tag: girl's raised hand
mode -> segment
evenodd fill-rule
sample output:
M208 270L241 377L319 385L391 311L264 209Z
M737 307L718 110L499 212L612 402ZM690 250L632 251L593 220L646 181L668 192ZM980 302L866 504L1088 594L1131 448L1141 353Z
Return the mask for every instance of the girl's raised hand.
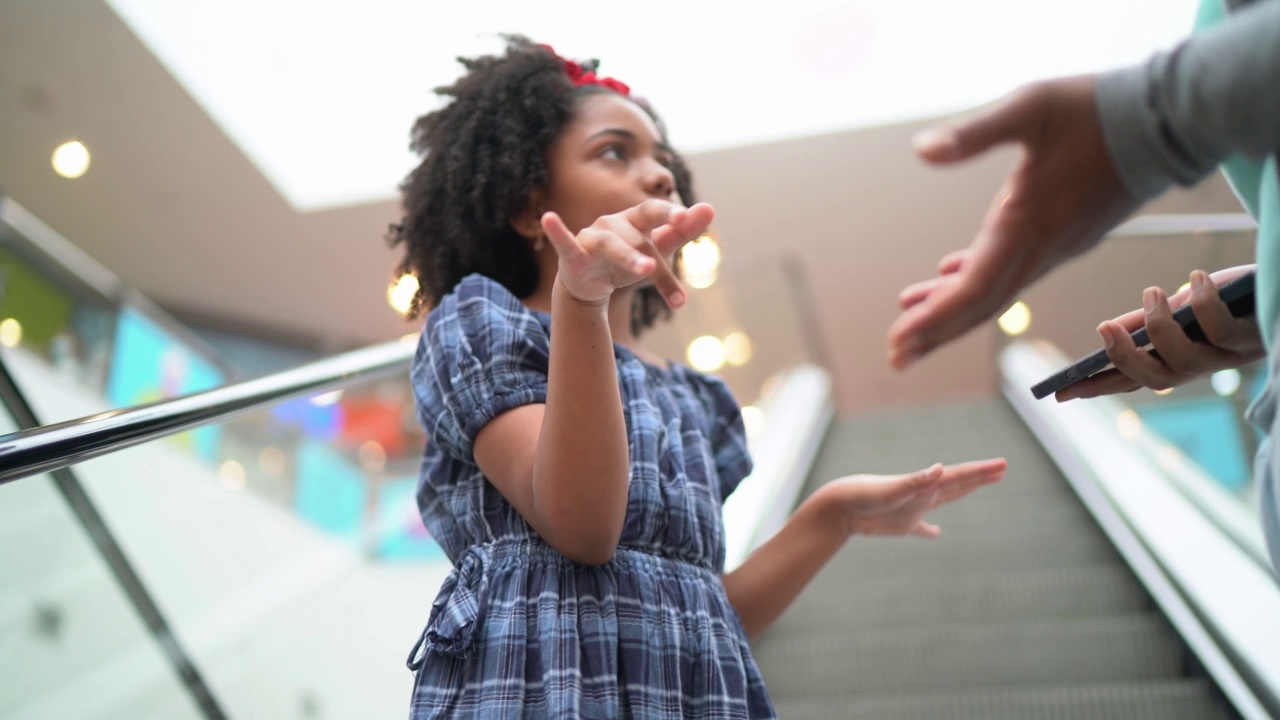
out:
M688 208L664 200L651 199L618 213L602 217L575 236L556 213L548 212L540 218L543 229L560 259L557 281L574 299L591 304L604 304L616 289L630 286L649 277L672 308L683 305L686 295L671 266L670 258L681 247L705 231L715 216L709 204L700 203Z
M822 487L818 492L829 493L831 507L835 509L843 531L851 534L891 536L911 535L933 539L940 534L940 528L923 520L923 516L932 509L966 496L982 486L996 482L1004 476L1008 463L1003 457L944 466L940 463L913 473L892 476L862 475L849 476L835 480Z

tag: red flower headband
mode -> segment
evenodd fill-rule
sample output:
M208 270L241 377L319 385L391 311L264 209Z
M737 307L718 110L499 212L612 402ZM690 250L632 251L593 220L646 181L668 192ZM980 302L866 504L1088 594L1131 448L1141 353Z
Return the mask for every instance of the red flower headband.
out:
M594 60L591 70L577 62L562 57L549 45L540 43L540 47L550 52L563 63L567 75L576 88L586 85L598 85L608 88L625 96L629 96L630 92L629 86L622 82L611 77L600 77L594 71Z

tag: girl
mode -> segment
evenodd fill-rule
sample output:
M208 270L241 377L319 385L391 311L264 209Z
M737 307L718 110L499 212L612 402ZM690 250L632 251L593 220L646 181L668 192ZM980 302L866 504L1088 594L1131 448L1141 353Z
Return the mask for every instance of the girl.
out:
M803 502L787 525L734 572L725 576L721 504L750 470L739 409L723 382L645 353L637 344L637 334L686 300L676 272L679 248L709 227L714 210L693 200L689 173L653 115L621 83L520 38L509 38L506 54L462 61L467 71L454 85L438 90L452 102L415 122L412 147L425 158L402 185L405 216L390 237L407 250L403 268L421 279L413 311L430 308L411 377L427 438L418 498L425 524L454 563L408 664L416 672L412 717L764 718L774 715L747 641L772 623L851 534L937 535L921 515L1004 475L1003 459L930 469L897 477L848 477L829 483Z

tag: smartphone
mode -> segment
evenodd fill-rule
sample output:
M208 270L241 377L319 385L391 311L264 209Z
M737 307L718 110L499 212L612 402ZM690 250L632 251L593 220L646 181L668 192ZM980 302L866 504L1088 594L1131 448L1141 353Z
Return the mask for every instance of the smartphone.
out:
M1110 367L1110 361L1104 348L1079 360L1032 387L1031 391L1036 399L1041 399ZM1219 295L1235 318L1255 314L1255 273L1251 271L1219 287ZM1174 311L1173 317L1182 327L1186 335L1194 341L1201 342L1207 340L1195 317L1189 303ZM1151 344L1145 326L1130 334L1137 347L1142 348Z

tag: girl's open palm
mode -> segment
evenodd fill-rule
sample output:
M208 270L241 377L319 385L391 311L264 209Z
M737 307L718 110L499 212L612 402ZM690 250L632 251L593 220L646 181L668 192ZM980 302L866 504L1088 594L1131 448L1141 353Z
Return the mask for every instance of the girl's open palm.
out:
M891 536L912 535L929 538L938 537L940 528L923 520L924 515L935 508L966 496L982 486L996 482L1004 476L1008 463L1003 457L945 466L940 463L913 473L892 476L862 475L847 476L828 483L821 491L833 493L847 531L852 534Z
M557 280L572 297L587 303L605 303L615 290L633 285L649 276L671 307L680 307L686 296L668 260L676 251L705 231L714 218L714 211L709 204L700 203L688 208L663 200L651 199L618 213L603 217L574 235L556 213L548 212L542 218L542 227L561 260Z

